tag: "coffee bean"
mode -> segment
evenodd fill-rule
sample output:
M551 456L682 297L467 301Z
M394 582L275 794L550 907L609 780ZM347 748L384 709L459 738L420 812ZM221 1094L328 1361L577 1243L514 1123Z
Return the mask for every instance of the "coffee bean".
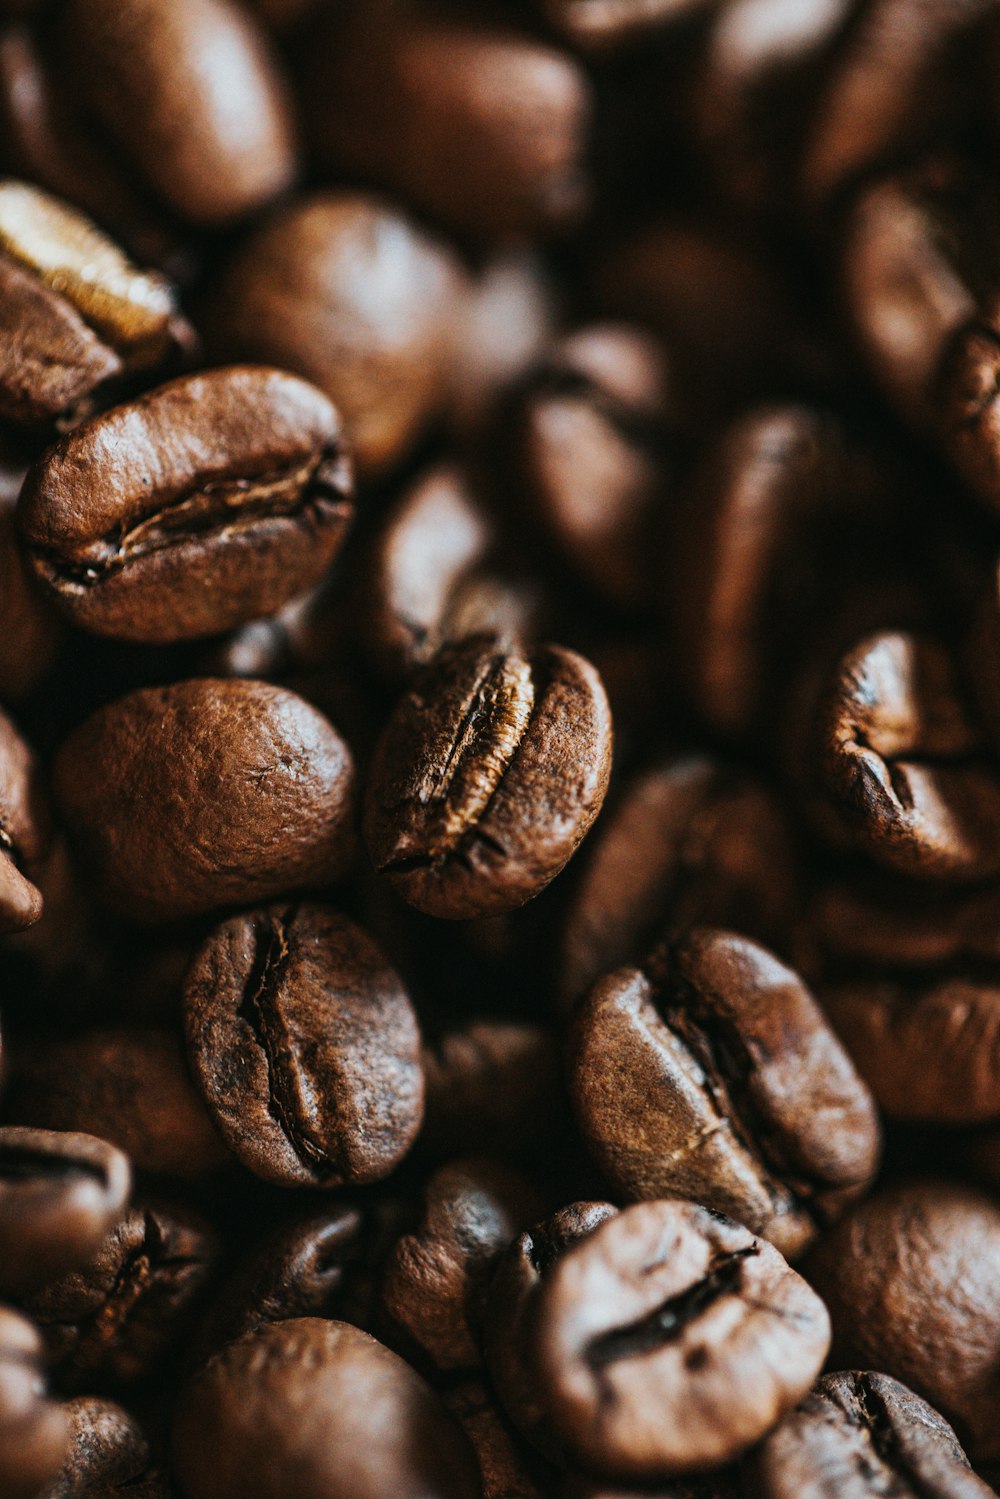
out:
M535 1325L540 1289L562 1256L618 1211L610 1203L580 1202L565 1207L514 1239L498 1264L489 1293L484 1332L486 1358L492 1383L508 1416L539 1451L549 1458L562 1459L562 1447L551 1427L540 1399L535 1341Z
M448 1385L441 1398L467 1435L478 1460L482 1485L482 1499L545 1499L547 1474L540 1470L544 1467L516 1436L497 1405L487 1384L479 1380L469 1379L457 1385Z
M600 53L640 43L647 34L676 21L680 22L706 8L705 0L539 0L547 20L577 46Z
M18 508L22 534L37 574L58 606L75 623L103 635L154 643L207 635L273 611L320 579L339 547L352 514L351 471L335 410L319 391L292 376L258 367L234 367L179 380L95 419L51 448L28 475Z
M460 436L478 435L487 430L507 397L540 357L555 332L557 311L554 285L548 268L539 253L516 247L498 250L486 259L464 300L464 310L456 332L449 413L450 424Z
M178 1037L166 1029L118 1027L95 1028L74 1036L37 1038L20 1042L13 1052L7 1114L18 1122L56 1130L83 1130L107 1140L127 1154L136 1170L192 1179L208 1175L231 1160L192 1084Z
M888 1494L917 1499L988 1499L993 1491L973 1473L951 1426L930 1406L897 1381L879 1373L854 1371L826 1375L746 1461L745 1470L750 1490L764 1499L819 1499L835 1491L849 1499Z
M953 1421L973 1460L993 1460L1000 1452L995 1413L998 1395L996 1349L1000 1340L1000 1297L994 1268L1000 1248L1000 1212L990 1197L954 1183L919 1182L888 1187L853 1208L821 1241L805 1263L805 1271L829 1307L834 1333L832 1359L842 1367L877 1368L906 1383Z
M263 34L243 10L227 0L138 0L130 6L127 35L121 32L121 17L113 0L71 0L61 21L61 42L88 110L162 200L181 217L209 227L224 224L260 207L289 187L297 169L290 110L280 73Z
M67 1418L58 1404L47 1398L42 1373L42 1348L37 1332L26 1319L9 1309L0 1307L0 1485L6 1499L34 1499L42 1485L48 1482L59 1472L68 1448L69 1435Z
M199 1217L185 1208L131 1207L103 1242L97 1254L87 1266L55 1280L25 1299L24 1306L41 1328L49 1357L62 1386L70 1391L129 1385L152 1376L187 1332L217 1255L216 1241Z
M498 1258L524 1223L534 1218L539 1206L534 1188L522 1175L489 1160L459 1160L437 1170L424 1189L424 1215L416 1231L399 1239L389 1257L383 1279L382 1302L388 1321L440 1371L474 1371L482 1366L482 1324L487 1290Z
M487 641L474 641L444 649L400 702L375 752L367 792L365 831L372 862L408 902L431 915L455 919L502 912L527 902L559 873L589 829L602 804L608 781L611 749L610 715L602 684L589 662L559 647L541 647L527 657L497 649Z
M957 891L932 885L916 887L882 871L852 869L848 877L833 880L817 889L805 919L805 941L819 950L824 978L839 969L867 972L871 970L920 970L1000 959L1000 891L993 887Z
M70 1450L59 1476L38 1495L36 1499L113 1499L121 1493L132 1499L170 1499L170 1486L166 1475L152 1464L148 1443L140 1426L124 1409L110 1401L94 1397L82 1397L66 1402L63 1408L70 1429Z
M743 1499L744 1492L732 1470L727 1469L719 1474L662 1481L651 1487L644 1484L641 1489L610 1480L582 1474L569 1474L559 1494L559 1499L644 1499L699 1499Z
M96 1252L124 1210L132 1184L128 1158L105 1141L86 1134L62 1133L7 1125L0 1128L0 1286L7 1295L23 1292L80 1267Z
M591 100L586 76L566 54L512 29L403 11L377 17L366 12L335 14L317 42L306 84L313 138L325 162L389 189L456 231L489 241L535 237L568 228L581 216L589 195L585 155Z
M475 1459L466 1440L428 1386L405 1363L365 1333L342 1322L303 1318L268 1325L228 1346L197 1374L182 1395L174 1429L174 1458L180 1480L191 1499L241 1499L250 1491L260 1499L286 1499L289 1472L294 1472L297 1499L382 1499L389 1493L404 1499L474 1499L479 1490Z
M869 1187L877 1167L880 1135L873 1101L802 980L763 948L734 934L702 927L671 944L644 970L621 968L597 983L579 1012L571 1045L571 1090L581 1130L598 1163L618 1189L631 1199L680 1195L737 1218L789 1255L800 1254L823 1224Z
M238 250L222 276L205 319L211 346L224 358L257 360L287 368L316 383L342 411L361 478L374 477L394 467L411 449L445 401L464 279L452 251L390 204L374 196L346 192L311 194L280 210Z
M558 1261L539 1291L536 1318L539 1390L542 1407L569 1451L582 1463L617 1476L652 1480L731 1461L760 1438L810 1388L829 1347L829 1319L822 1303L773 1248L727 1218L679 1200L637 1204L599 1226Z
M330 1186L376 1181L391 1172L413 1144L423 1115L423 1089L417 1023L402 983L371 939L345 916L321 906L280 904L259 909L222 923L196 954L184 984L184 1020L191 1066L214 1119L238 1159L263 1178L284 1186Z
M39 770L31 750L8 717L0 711L0 932L21 930L37 922L42 914L43 899L37 884L42 874L49 845L49 819L42 795Z
M165 920L280 894L293 886L334 880L345 870L353 851L352 809L353 769L349 750L325 718L297 695L261 682L201 679L135 691L97 711L65 741L55 761L56 794L81 859L94 876L99 896L121 911L142 920ZM156 861L148 859L151 842L158 848Z
M664 761L633 777L599 824L584 855L584 869L570 903L563 936L559 981L560 997L567 1008L583 997L596 980L623 963L642 961L658 940L696 925L726 926L765 941L786 940L798 897L799 873L791 826L777 795L732 767L705 758L685 757Z

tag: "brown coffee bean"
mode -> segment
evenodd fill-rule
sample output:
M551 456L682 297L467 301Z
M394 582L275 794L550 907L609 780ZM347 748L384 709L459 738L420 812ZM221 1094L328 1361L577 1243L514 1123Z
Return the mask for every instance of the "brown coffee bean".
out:
M172 1030L120 1026L94 1029L75 1036L42 1038L22 1042L14 1049L7 1114L16 1121L55 1130L83 1130L112 1143L127 1154L136 1170L191 1179L206 1176L231 1160L191 1080L180 1043Z
M489 1293L484 1331L485 1354L492 1384L509 1417L538 1450L548 1457L562 1459L562 1450L540 1401L535 1343L535 1322L540 1289L563 1254L618 1212L610 1203L580 1202L565 1207L514 1239L500 1260Z
M62 1386L72 1391L131 1384L153 1375L186 1333L217 1256L215 1240L200 1218L188 1209L149 1206L133 1206L108 1235L95 1258L87 1266L50 1283L24 1300L25 1309L41 1327L48 1354Z
M398 1240L389 1257L383 1279L382 1304L390 1323L440 1371L474 1371L482 1366L482 1327L487 1289L497 1260L523 1224L536 1216L539 1206L536 1192L526 1179L506 1166L485 1159L455 1161L437 1170L424 1188L424 1215L418 1229Z
M452 1154L457 1140L466 1148L505 1157L510 1153L529 1162L534 1159L538 1140L551 1138L554 1119L561 1105L561 1062L556 1036L540 1026L498 1021L474 1021L464 1027L450 1031L421 1051L426 1093L425 1119L418 1147L439 1156Z
M43 900L38 884L49 848L49 822L41 791L39 772L34 755L9 718L0 711L0 932L20 931L38 921L42 914Z
M179 314L171 285L158 273L141 271L82 214L32 185L0 178L0 283L2 287L3 353L0 359L0 416L17 424L72 422L87 414L103 388L120 380L126 373L155 367L191 344L193 334Z
M580 1127L593 1154L614 1185L630 1199L682 1196L739 1219L790 1256L803 1252L824 1220L837 1215L872 1182L879 1157L879 1126L872 1099L799 976L757 944L730 933L703 927L671 943L647 971L621 968L597 983L577 1015L571 1044L570 1087Z
M63 1408L70 1429L70 1449L59 1476L38 1495L35 1499L114 1499L122 1493L129 1499L170 1499L171 1489L166 1475L152 1464L148 1441L138 1423L122 1408L110 1401L94 1397L82 1397L66 1402Z
M538 1471L542 1465L517 1437L497 1405L487 1384L483 1381L470 1379L456 1385L449 1385L442 1393L443 1402L462 1427L474 1449L479 1466L482 1486L482 1499L544 1499L549 1490L544 1486L546 1475Z
M583 997L596 980L624 963L642 961L659 938L684 932L694 925L725 926L762 940L779 942L787 936L798 898L800 880L791 827L775 795L729 766L702 757L669 759L636 776L605 815L588 845L582 874L570 904L563 935L559 981L560 998L567 1008Z
M343 414L360 476L368 479L391 469L408 453L445 402L464 281L458 263L448 248L382 199L357 193L314 193L277 212L234 256L215 290L205 317L212 346L223 358L258 360L295 371L324 391Z
M661 348L643 329L627 325L594 324L565 337L552 348L529 380L520 417L519 466L526 484L526 506L554 540L562 557L598 594L623 607L636 608L650 603L653 592L652 559L666 495L669 376Z
M501 402L538 360L555 333L557 311L554 281L539 253L529 249L513 248L500 250L489 256L468 290L456 333L448 422L461 437L482 432L501 407Z
M707 6L706 0L540 0L541 10L551 24L576 45L589 51L602 52L639 43L646 35L674 22L681 22Z
M990 1499L993 1491L974 1474L951 1426L930 1406L897 1381L879 1373L854 1371L827 1375L745 1461L745 1474L750 1491L762 1499L823 1499L834 1491L848 1499L870 1499L889 1493L902 1499Z
M288 187L297 171L290 108L280 74L262 32L242 9L226 0L137 0L130 5L126 32L116 0L71 0L61 21L61 42L86 106L159 197L181 217L212 228L258 209Z
M105 1141L86 1134L53 1132L7 1125L0 1128L0 1286L6 1294L18 1294L78 1268L95 1253L124 1210L132 1184L128 1158Z
M838 971L919 970L984 961L994 963L1000 960L1000 891L993 887L955 891L926 886L916 888L884 872L862 870L819 887L806 914L804 940L824 981Z
M214 1119L236 1156L260 1177L284 1186L330 1186L377 1181L393 1170L414 1142L423 1114L423 1082L419 1059L420 1039L416 1019L400 980L371 939L348 918L322 906L280 904L234 917L217 928L196 954L184 983L184 1020L191 1066Z
M834 1330L832 1357L839 1366L877 1368L910 1386L953 1421L973 1460L993 1460L1000 1454L1000 1436L995 1417L998 1398L997 1349L1000 1344L1000 1290L995 1271L1000 1245L1000 1210L991 1199L967 1187L949 1183L924 1182L887 1188L856 1206L818 1243L804 1269L828 1306Z
M472 19L453 21L399 8L394 13L361 11L333 17L326 33L317 44L307 88L314 141L326 163L382 185L458 232L488 240L539 237L571 226L586 209L589 191L584 159L590 112L589 88L585 76L568 55L519 33Z
M610 769L612 721L598 673L582 658L558 647L541 647L527 657L498 649L485 640L443 649L400 702L376 749L368 784L364 829L372 861L409 903L434 916L456 919L509 911L534 896L560 872L589 829L603 802Z
M274 610L319 581L340 546L352 514L352 474L336 411L318 390L293 376L260 367L236 367L183 378L94 419L50 449L28 475L18 508L22 534L37 574L58 606L77 625L111 637L156 643L212 634Z
M475 1499L479 1492L475 1459L466 1439L430 1389L411 1368L367 1334L342 1322L303 1318L268 1325L228 1346L196 1375L182 1395L174 1429L174 1457L178 1474L189 1499L243 1499L250 1491L259 1499L287 1499L289 1473L294 1471L296 1499L384 1499L389 1493L401 1499Z
M6 1308L0 1307L0 1487L6 1499L36 1499L40 1487L55 1477L63 1463L69 1444L68 1422L62 1408L46 1396L42 1368L42 1350L37 1331L25 1318Z
M644 1484L641 1488L585 1474L569 1474L559 1493L559 1499L743 1499L744 1491L732 1469L727 1469L718 1474L662 1481L651 1487Z
M661 1201L634 1205L603 1224L559 1259L539 1291L536 1330L540 1398L549 1419L577 1461L616 1476L653 1480L730 1461L759 1439L811 1387L829 1347L829 1319L822 1303L773 1248L736 1223L687 1202Z
M297 695L261 682L199 679L135 691L97 711L69 736L56 757L55 790L79 855L92 874L101 897L122 912L143 920L164 920L274 896L302 884L331 882L344 872L353 852L352 806L353 768L349 750L325 718ZM151 840L158 850L155 862L148 857Z

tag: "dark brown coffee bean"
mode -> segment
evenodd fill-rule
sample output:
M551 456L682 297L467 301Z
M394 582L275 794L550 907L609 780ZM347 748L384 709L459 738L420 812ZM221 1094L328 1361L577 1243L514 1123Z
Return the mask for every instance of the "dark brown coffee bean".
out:
M127 1154L136 1170L192 1179L205 1176L231 1160L190 1078L181 1044L171 1030L120 1026L90 1030L79 1035L22 1041L14 1050L7 1115L17 1121L56 1130L83 1130L112 1143Z
M562 1256L618 1211L609 1203L578 1202L565 1207L514 1239L500 1260L489 1293L484 1333L485 1353L492 1383L509 1417L538 1450L550 1458L561 1458L561 1446L549 1424L539 1396L535 1334L535 1322L540 1288Z
M225 358L258 360L295 371L321 388L342 412L361 478L370 478L394 467L408 452L446 401L456 324L461 312L462 273L450 250L380 198L344 192L313 194L276 213L235 255L215 291L206 318L213 347Z
M821 1240L804 1267L829 1309L834 1331L832 1358L839 1366L877 1368L910 1386L954 1422L973 1459L993 1460L1000 1454L1000 1433L995 1418L1000 1389L996 1352L1000 1342L1000 1288L995 1269L1000 1248L1000 1210L990 1198L962 1185L926 1182L887 1188L855 1207Z
M644 330L627 325L595 324L576 331L554 346L529 381L520 418L519 466L527 487L526 503L556 543L567 563L600 595L619 605L635 608L650 603L653 590L652 560L667 487L666 442L669 413L668 373L660 347Z
M732 1221L683 1201L662 1201L634 1205L599 1227L558 1261L540 1288L536 1317L539 1389L544 1410L571 1454L581 1463L617 1476L653 1480L730 1461L755 1442L810 1389L829 1347L829 1319L822 1303L775 1249Z
M744 1463L749 1491L763 1499L823 1499L835 1492L847 1499L873 1499L877 1495L893 1495L903 1499L990 1499L993 1491L974 1474L952 1428L934 1409L899 1382L879 1373L854 1371L826 1375Z
M0 1488L6 1499L36 1499L39 1489L58 1473L66 1455L69 1443L68 1422L62 1408L46 1396L42 1368L42 1347L37 1331L25 1318L6 1308L0 1307Z
M806 917L804 940L824 980L839 970L919 970L984 961L994 963L1000 960L1000 891L994 887L957 891L930 886L915 887L883 872L862 870L818 888Z
M535 895L560 872L586 834L602 805L610 770L611 720L603 685L589 662L559 647L541 647L527 657L497 649L487 641L474 641L442 650L399 704L376 749L368 785L364 827L372 862L408 902L431 915L454 919L498 913L517 907Z
M547 1475L539 1471L542 1466L505 1420L487 1384L479 1380L467 1380L457 1385L450 1385L441 1393L444 1403L465 1432L475 1452L480 1471L483 1499L545 1499L548 1489L545 1482Z
M216 1258L215 1240L200 1218L186 1209L133 1206L117 1224L87 1267L56 1280L25 1299L24 1306L41 1328L48 1353L61 1384L71 1391L130 1384L153 1375L185 1334Z
M399 1163L415 1139L423 1114L423 1082L419 1058L420 1040L416 1019L400 980L371 939L347 917L322 906L280 904L231 918L210 936L195 957L184 984L184 1020L191 1065L213 1117L236 1156L260 1177L285 1186L332 1186L381 1180Z
M586 208L589 191L584 159L591 107L587 79L568 55L524 35L473 20L469 25L398 8L395 13L347 12L343 19L335 16L315 52L308 88L314 141L326 162L380 184L457 231L488 240L536 237L569 227Z
M66 1402L63 1408L70 1430L70 1450L59 1476L38 1495L36 1499L116 1499L120 1494L132 1499L170 1499L171 1489L166 1475L152 1464L148 1441L138 1423L122 1408L110 1401L94 1397L82 1397Z
M466 1439L430 1389L409 1366L361 1330L341 1322L302 1318L268 1325L228 1346L201 1371L182 1394L174 1430L174 1464L189 1499L244 1499L250 1491L259 1499L287 1499L289 1474L294 1471L296 1499L384 1499L389 1493L401 1499L476 1499L479 1490L475 1459Z
M261 682L200 679L136 691L97 711L65 741L55 761L55 790L79 855L94 876L100 896L121 911L142 920L164 920L278 895L299 885L330 882L343 873L353 853L353 767L348 748L325 718L297 695ZM151 842L158 848L156 861L149 860Z
M672 758L635 777L600 823L584 855L584 871L572 898L564 930L559 980L560 997L567 1008L584 996L596 979L625 963L642 961L659 938L684 932L694 925L725 926L762 940L779 942L787 936L798 898L800 880L791 827L775 796L740 772L707 758Z
M336 411L318 390L293 376L260 367L236 367L183 378L96 418L51 448L28 475L19 504L19 521L35 570L54 600L75 624L112 637L156 643L213 634L274 610L319 581L340 546L352 514L352 475Z
M886 632L863 639L841 659L821 693L806 753L813 754L815 789L831 835L863 851L885 866L913 876L971 882L996 874L1000 868L1000 777L986 758L947 652L935 641L905 632Z
M42 914L43 900L38 884L49 848L49 822L41 791L40 776L34 755L9 718L0 711L0 932L20 931L38 921Z
M425 1119L419 1147L439 1156L452 1154L457 1140L465 1147L505 1157L510 1153L529 1162L534 1159L538 1140L551 1137L554 1117L561 1103L561 1061L555 1035L539 1026L498 1021L478 1021L449 1032L422 1050L426 1094Z
M107 1142L86 1134L53 1132L8 1125L0 1128L0 1286L6 1294L20 1294L79 1267L95 1253L123 1212L132 1186L128 1158Z
M424 1215L417 1230L399 1239L389 1257L383 1279L382 1304L390 1323L440 1371L474 1371L482 1366L482 1327L487 1289L497 1260L523 1224L536 1216L539 1206L535 1190L525 1178L501 1164L487 1160L461 1160L442 1167L430 1178L424 1190Z
M496 414L505 398L538 360L555 333L557 310L555 288L549 272L539 253L530 250L515 248L496 252L487 259L465 297L463 313L456 332L448 421L460 436L481 432Z
M823 1008L883 1111L891 1118L971 1125L1000 1117L1000 981L957 976L934 979L916 977L908 982L860 980L822 991Z
M706 0L540 0L541 10L551 24L576 45L589 51L603 52L639 43L646 35L676 21L682 21L706 7Z
M290 186L296 167L290 109L281 78L263 33L243 10L226 0L138 0L130 6L126 32L116 0L71 0L61 22L61 39L74 80L95 120L104 127L157 195L181 217L211 227L230 221L260 207Z
M192 341L191 332L179 314L171 286L158 272L142 272L82 214L33 186L6 178L0 181L0 283L2 287L3 353L0 362L0 416L18 424L72 422L89 413L100 390L130 372L160 365Z
M730 933L703 927L669 945L645 971L621 968L597 983L577 1015L571 1047L570 1085L578 1119L589 1148L613 1184L630 1199L682 1196L739 1219L790 1256L803 1252L824 1220L836 1215L871 1183L878 1161L880 1132L872 1099L812 997L797 975L757 944Z

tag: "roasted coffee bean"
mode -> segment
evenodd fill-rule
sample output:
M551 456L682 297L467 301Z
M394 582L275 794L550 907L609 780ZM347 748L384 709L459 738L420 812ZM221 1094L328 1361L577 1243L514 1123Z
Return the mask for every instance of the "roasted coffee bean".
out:
M828 983L832 973L933 969L1000 960L1000 890L993 886L959 891L912 885L882 871L852 870L850 875L820 886L809 905L801 935L810 962Z
M14 1049L7 1113L16 1121L55 1130L86 1131L114 1144L127 1154L136 1170L192 1179L207 1175L231 1160L191 1080L179 1039L168 1029L119 1026L90 1030L75 1036L37 1038L20 1042Z
M477 21L450 20L399 8L394 13L361 11L333 17L314 54L307 87L313 138L322 157L332 166L380 184L457 231L486 240L538 237L570 227L586 209L589 192L585 158L591 102L586 76L565 53L514 31Z
M287 1499L289 1474L294 1472L296 1499L383 1499L388 1493L403 1499L476 1499L479 1489L475 1458L467 1441L428 1386L412 1369L369 1335L342 1322L303 1318L268 1325L243 1337L215 1356L182 1393L174 1430L174 1460L184 1491L192 1499L241 1499L250 1491L259 1499Z
M562 1450L542 1407L537 1386L537 1363L535 1347L535 1319L541 1286L563 1254L618 1212L610 1203L580 1202L565 1207L513 1240L498 1265L489 1293L484 1331L485 1353L492 1383L509 1417L536 1448L548 1457L559 1458Z
M34 755L9 718L0 711L0 932L19 931L37 922L42 914L43 900L38 884L49 847L49 821L40 786L40 775Z
M879 1373L854 1371L826 1375L746 1461L745 1472L749 1490L763 1499L822 1499L834 1491L849 1499L891 1494L903 1499L989 1499L994 1492L974 1474L951 1426L930 1406L897 1381Z
M74 1390L133 1384L156 1373L169 1352L183 1339L212 1269L217 1252L214 1238L201 1219L187 1209L133 1206L110 1233L89 1265L54 1281L25 1299L25 1308L39 1325L56 1375L64 1388Z
M530 588L509 581L490 564L490 555L497 542L496 529L473 492L468 476L456 466L432 468L404 493L390 511L372 550L366 582L368 603L365 641L385 675L405 680L416 667L426 664L445 643L487 633L513 645L532 635L536 601Z
M542 12L552 25L580 48L601 52L638 43L649 33L676 21L681 21L707 7L706 0L539 0Z
M597 979L624 963L644 960L657 940L701 924L730 927L752 937L779 943L787 937L799 896L798 863L790 823L776 795L730 766L704 758L681 757L663 762L634 777L604 817L587 847L583 873L571 900L563 935L559 981L560 997L567 1008L584 996Z
M843 656L820 693L806 747L813 769L815 797L832 836L870 855L881 864L908 875L962 882L984 879L1000 871L1000 776L987 758L946 650L934 640L904 632L886 632L865 638Z
M214 1120L237 1157L260 1177L284 1186L330 1186L377 1181L396 1167L415 1139L424 1112L418 1025L402 983L372 940L348 918L324 906L281 903L233 917L217 928L197 953L184 983L184 1020L191 1065Z
M558 1491L559 1499L743 1499L744 1492L732 1470L727 1469L718 1474L662 1481L651 1487L644 1485L640 1488L585 1474L569 1474L562 1488Z
M829 1319L823 1304L771 1246L722 1216L679 1200L636 1204L602 1225L558 1260L539 1292L536 1319L539 1391L543 1409L571 1454L582 1463L619 1476L651 1480L725 1463L757 1441L811 1387L829 1347Z
M452 1154L457 1140L465 1147L504 1156L508 1153L533 1161L538 1139L551 1137L553 1120L561 1104L561 1065L556 1036L540 1026L498 1021L477 1021L446 1033L421 1051L426 1093L425 1119L419 1142L420 1148L440 1156Z
M293 376L260 367L236 367L183 378L92 420L50 449L28 475L18 506L22 534L37 574L58 606L78 626L113 637L155 643L208 635L271 612L319 581L340 546L352 514L352 475L337 413L320 391Z
M482 1488L482 1499L545 1499L547 1474L539 1471L542 1467L537 1458L517 1437L497 1405L487 1384L470 1378L457 1385L450 1385L441 1393L444 1403L465 1431L478 1459Z
M907 982L860 980L822 991L823 1008L882 1109L890 1118L970 1125L1000 1118L1000 979L954 976L925 980L918 977Z
M196 1351L207 1355L266 1324L296 1317L331 1317L349 1302L348 1282L364 1260L372 1236L361 1210L344 1202L304 1220L279 1227L264 1237L255 1250L227 1276L197 1339Z
M561 556L599 595L630 609L651 603L657 526L666 501L669 378L662 352L646 331L626 325L598 324L581 328L555 345L530 378L522 408L519 465L526 484L526 504L557 545Z
M579 656L558 647L542 647L526 656L501 650L486 640L443 649L399 704L374 754L368 786L364 828L372 862L408 902L431 915L454 919L496 914L519 906L543 889L567 863L599 812L608 783L611 752L611 720L604 689L594 669Z
M460 436L476 435L486 428L509 393L538 360L555 332L557 310L555 288L542 256L527 249L500 250L488 258L468 290L456 332L448 416L450 424Z
M59 1472L69 1445L68 1422L62 1408L46 1396L42 1368L42 1350L37 1331L25 1318L6 1308L0 1307L0 1487L6 1499L36 1499L39 1489Z
M129 373L162 364L192 342L192 333L180 316L172 288L161 274L141 271L81 213L29 184L0 179L0 276L3 334L0 368L0 417L24 425L77 420L92 408L100 392Z
M490 1160L459 1160L437 1170L424 1188L424 1212L420 1226L397 1242L389 1257L383 1278L382 1303L389 1323L439 1371L475 1371L482 1366L482 1327L487 1289L498 1258L521 1227L536 1215L539 1205L536 1191L519 1173Z
M343 414L361 478L370 478L391 469L406 455L445 403L464 283L458 263L448 248L388 203L376 197L344 192L312 194L279 211L237 251L215 290L205 319L211 346L225 358L259 360L295 371L321 388Z
M70 1449L59 1476L38 1495L36 1499L114 1499L122 1493L129 1499L170 1499L171 1489L166 1475L152 1463L148 1442L140 1426L124 1409L110 1401L94 1397L82 1397L66 1402L63 1408L70 1429Z
M60 41L87 109L130 160L154 192L180 217L212 228L258 209L290 186L296 170L292 124L283 82L262 32L242 9L228 0L137 0L130 5L126 32L116 0L71 0L61 19Z
M6 1294L17 1294L39 1286L86 1263L98 1249L125 1209L131 1185L131 1174L127 1158L109 1143L86 1134L53 1132L7 1125L0 1128L0 1286Z
M995 1417L998 1395L997 1348L1000 1343L1000 1288L994 1271L1000 1247L1000 1210L986 1195L952 1183L923 1182L886 1188L853 1208L817 1245L804 1268L829 1308L834 1331L832 1357L840 1367L877 1368L904 1382L952 1419L973 1460L993 1461L1000 1453L1000 1436Z
M97 711L68 737L56 758L55 789L77 851L94 878L101 897L122 912L142 920L164 920L277 895L299 885L330 882L343 873L353 853L353 766L349 750L326 719L299 696L262 682L202 679L135 691ZM155 861L148 856L151 843L158 848Z
M751 940L716 929L700 928L672 943L645 970L620 968L597 983L577 1015L571 1044L570 1087L583 1136L608 1178L631 1200L680 1195L741 1220L789 1256L803 1252L823 1222L837 1215L872 1182L878 1161L880 1132L872 1099L812 997L796 974Z

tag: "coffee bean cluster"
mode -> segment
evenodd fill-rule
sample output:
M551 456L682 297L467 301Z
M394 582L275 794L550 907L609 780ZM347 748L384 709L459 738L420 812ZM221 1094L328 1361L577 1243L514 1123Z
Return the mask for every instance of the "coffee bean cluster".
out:
M1000 1480L1000 0L0 0L0 1499L989 1499Z

